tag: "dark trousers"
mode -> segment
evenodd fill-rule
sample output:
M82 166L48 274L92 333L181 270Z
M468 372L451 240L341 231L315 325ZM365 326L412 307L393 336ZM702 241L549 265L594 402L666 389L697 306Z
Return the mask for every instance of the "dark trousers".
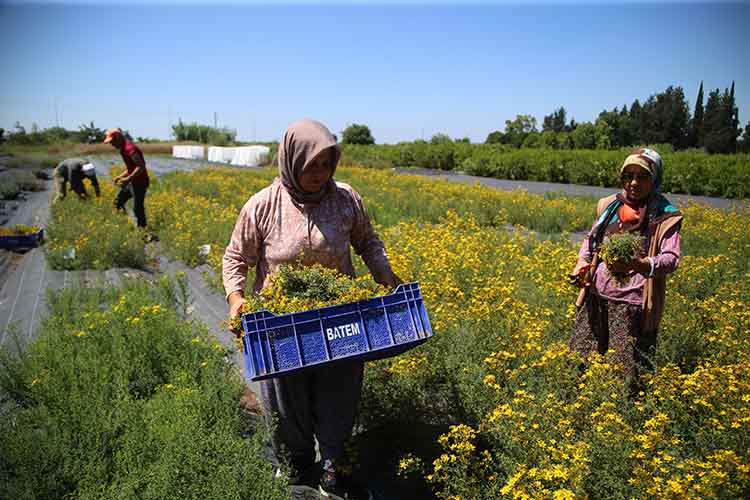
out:
M315 462L314 440L317 439L322 460L329 459L335 461L341 458L344 452L344 442L351 434L360 399L363 377L363 362L353 362L315 369L260 382L261 398L266 419L274 426L268 455L271 462L277 465L280 460L288 459L297 472L301 472Z
M119 210L124 210L126 202L131 198L133 198L133 210L137 220L138 227L147 227L144 202L148 185L137 185L130 183L129 184L121 187L115 199L115 207Z

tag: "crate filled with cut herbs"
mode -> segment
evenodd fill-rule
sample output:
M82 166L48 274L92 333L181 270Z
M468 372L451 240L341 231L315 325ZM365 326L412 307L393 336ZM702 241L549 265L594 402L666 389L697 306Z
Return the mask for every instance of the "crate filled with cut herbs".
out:
M0 248L13 250L18 249L25 249L38 247L43 240L43 229L37 226L20 224L9 227L0 227Z
M373 360L397 355L426 341L432 336L432 329L418 282L401 284L391 293L386 289L370 282L365 278L354 279L320 266L305 267L284 266L272 277L270 285L260 292L249 297L239 321L234 327L241 331L242 346L248 375L253 381L284 375L328 363L336 363L345 360Z

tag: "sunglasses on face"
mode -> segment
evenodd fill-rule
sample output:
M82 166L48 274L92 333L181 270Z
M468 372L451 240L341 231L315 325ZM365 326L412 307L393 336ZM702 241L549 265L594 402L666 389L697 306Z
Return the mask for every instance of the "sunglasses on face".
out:
M637 179L639 183L644 182L651 179L651 175L646 173L637 173L625 172L621 174L621 181L625 183L631 182L635 179Z

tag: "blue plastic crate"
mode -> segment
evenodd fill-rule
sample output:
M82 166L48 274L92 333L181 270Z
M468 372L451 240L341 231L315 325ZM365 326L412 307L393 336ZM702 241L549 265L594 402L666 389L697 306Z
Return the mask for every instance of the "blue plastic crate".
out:
M433 334L418 282L399 285L393 293L370 299L301 312L277 316L266 310L242 315L244 356L247 372L252 380L260 380L289 374L314 366L346 360L371 360L394 356L412 348L428 340Z
M22 249L38 247L42 242L44 229L40 228L38 232L29 234L19 235L0 235L0 248L7 249Z

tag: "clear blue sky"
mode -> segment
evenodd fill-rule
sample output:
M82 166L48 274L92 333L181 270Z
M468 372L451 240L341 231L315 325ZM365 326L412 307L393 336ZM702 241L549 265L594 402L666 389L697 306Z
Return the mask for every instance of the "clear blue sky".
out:
M290 122L303 117L317 118L337 133L350 123L369 124L377 143L411 140L441 132L479 142L517 114L532 114L540 121L561 104L576 121L593 121L600 111L647 98L671 85L684 87L692 111L701 79L707 90L735 85L742 127L750 120L750 3L663 3L554 2L530 4L487 2L471 6L442 2L432 4L385 2L366 5L301 2L276 5L237 3L222 6L194 3L115 5L100 3L29 4L0 0L0 126L10 130L18 119L28 130L32 124L73 128L92 119L99 127L122 126L136 136L168 138L170 122L181 120L212 124L216 111L219 124L237 128L240 140L277 140Z

